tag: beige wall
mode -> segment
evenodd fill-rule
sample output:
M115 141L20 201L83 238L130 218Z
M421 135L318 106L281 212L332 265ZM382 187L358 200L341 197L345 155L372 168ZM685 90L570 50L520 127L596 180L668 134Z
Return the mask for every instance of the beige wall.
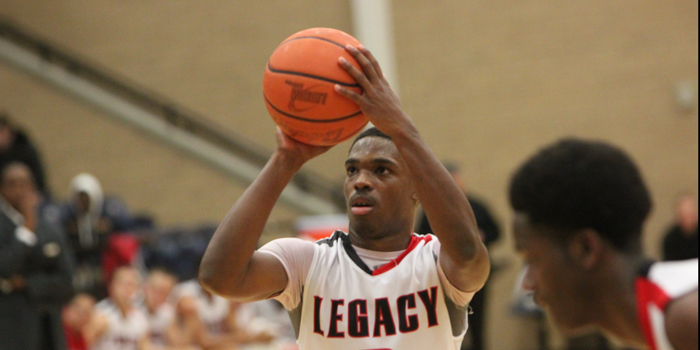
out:
M627 149L643 169L657 205L647 228L646 248L655 256L660 233L672 217L672 201L677 192L698 189L698 113L678 110L673 95L677 81L698 79L698 6L696 1L598 0L567 2L542 0L523 2L445 0L440 2L405 0L393 2L399 74L403 103L439 157L463 162L468 188L490 203L505 227L509 217L506 194L509 177L515 166L544 144L567 135L609 140ZM271 149L274 144L273 127L261 99L261 81L264 64L275 46L288 35L307 27L326 26L352 32L348 4L344 1L156 1L0 0L1 14L140 85L175 100L226 127L246 135ZM68 181L80 170L96 173L108 191L120 194L134 210L153 212L163 224L219 221L244 188L221 174L82 105L0 63L0 109L8 109L31 133L45 154L51 185L59 196L64 196ZM493 278L491 317L491 350L534 350L532 327L507 316L510 295L518 264L507 239L492 252L497 259L511 262L510 268ZM332 179L342 179L342 161L348 145L342 145L308 166ZM280 207L273 216L277 221L295 217L295 212Z

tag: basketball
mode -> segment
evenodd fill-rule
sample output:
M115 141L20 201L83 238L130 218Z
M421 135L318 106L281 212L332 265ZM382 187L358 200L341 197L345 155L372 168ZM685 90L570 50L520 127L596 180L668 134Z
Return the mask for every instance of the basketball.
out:
M332 146L351 138L362 130L369 121L356 104L337 93L334 88L336 83L361 94L362 88L338 63L338 59L342 56L362 71L358 63L345 49L346 45L360 46L360 42L351 36L341 31L327 28L313 28L296 33L281 43L272 54L266 68L263 81L263 89L266 106L272 118L285 134L303 143L319 146Z

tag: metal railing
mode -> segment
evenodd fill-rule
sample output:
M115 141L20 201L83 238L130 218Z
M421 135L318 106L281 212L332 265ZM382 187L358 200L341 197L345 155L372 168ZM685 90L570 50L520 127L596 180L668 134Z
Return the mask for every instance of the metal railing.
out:
M225 128L186 108L172 100L140 86L68 50L46 40L20 27L7 18L0 17L0 59L10 65L20 69L92 105L137 127L144 129L235 177L248 185L267 162L272 152L234 131ZM342 211L345 205L341 186L311 171L302 170L294 179L281 199L293 208L306 214L324 214Z

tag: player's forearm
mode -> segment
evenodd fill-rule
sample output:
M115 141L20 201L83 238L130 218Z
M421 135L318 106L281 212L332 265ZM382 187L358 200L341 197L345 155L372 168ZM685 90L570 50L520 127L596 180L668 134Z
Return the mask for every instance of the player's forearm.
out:
M439 237L449 254L457 261L467 261L475 258L483 248L475 218L470 205L464 194L452 177L425 142L412 124L409 124L398 131L392 132L392 137L409 169L420 201L433 229L433 233Z
M442 244L440 262L450 281L462 291L471 292L482 288L489 274L490 264L486 248L481 240L479 230L470 204L462 190L424 141L408 118L408 123L391 135L410 171L419 199L430 222L433 232L440 240Z
M259 176L239 199L226 216L215 233L205 253L200 268L200 282L208 289L218 294L228 295L229 289L239 285L246 275L247 269L269 216L282 192L294 175L301 167L301 163L277 151L272 157Z

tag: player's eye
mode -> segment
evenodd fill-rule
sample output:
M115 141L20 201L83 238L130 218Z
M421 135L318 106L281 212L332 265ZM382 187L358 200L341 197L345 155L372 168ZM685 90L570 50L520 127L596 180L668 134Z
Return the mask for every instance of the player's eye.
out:
M375 171L376 174L383 175L388 173L390 171L387 168L383 167L378 167Z
M356 173L357 172L357 168L353 167L347 167L346 171L347 173L347 175L352 175Z

